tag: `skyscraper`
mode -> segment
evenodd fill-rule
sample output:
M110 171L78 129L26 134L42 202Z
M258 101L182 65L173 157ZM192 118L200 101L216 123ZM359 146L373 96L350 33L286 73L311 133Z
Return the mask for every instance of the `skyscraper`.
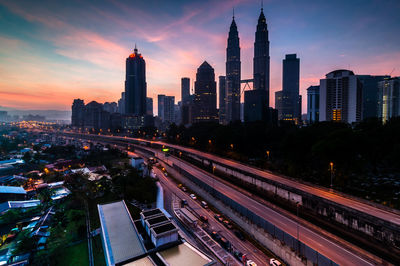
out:
M237 27L235 20L233 15L227 42L226 57L226 107L224 107L225 111L223 121L230 122L240 120L240 91L241 69L240 52L239 39ZM221 104L219 107L221 111ZM221 89L221 83L220 86ZM221 116L220 119L221 122Z
M253 69L253 90L247 91L245 92L244 101L244 118L245 122L258 121L267 121L269 116L269 98L270 76L270 65L269 46L268 31L265 17L263 12L263 8L261 8L261 12L258 20L257 29L255 35Z
M162 94L158 95L158 117L162 120L160 121L164 121L165 117L164 118L165 111L164 113L165 102L165 98L166 96Z
M149 115L153 116L153 99L149 97L147 97L146 100L146 114Z
M336 70L327 74L325 79L320 79L320 90L319 121L335 121L351 123L360 121L362 118L362 85L352 71L346 70Z
M216 86L214 69L205 61L204 61L201 66L197 69L195 85L195 90L194 111L194 123L203 122L217 122L218 120L216 104Z
M175 111L174 106L175 98L174 96L158 95L158 116L161 120L163 122L171 123L175 122Z
M379 92L378 83L386 79L390 78L390 76L383 76L361 75L357 75L357 79L358 78L362 84L362 115L363 119L374 117L379 117L380 115L378 112L378 96Z
M74 127L83 127L84 125L84 119L85 105L83 100L79 99L75 99L73 102L72 108L71 125Z
M320 87L318 86L310 86L307 90L307 117L308 123L312 123L320 121L319 120L319 105Z
M188 100L188 98L190 95L190 78L184 77L182 78L181 79L181 102L184 103Z
M297 121L301 120L301 105L299 93L300 67L300 59L294 54L288 54L283 61L282 82L282 91L276 92L275 103L275 108L278 109L278 120L293 120Z
M393 117L400 116L400 77L390 78L384 80L378 83L379 89L379 97L378 110L379 116L384 123L389 120Z
M126 61L126 70L125 93L125 114L131 115L144 116L146 113L146 91L147 91L145 67L145 61L135 46L134 53L130 54Z
M254 52L253 67L254 89L257 90L264 90L268 92L267 95L268 97L266 101L268 108L269 106L269 100L270 78L270 65L269 44L268 31L265 17L263 12L263 8L261 8L261 12L258 20L257 29L255 35Z
M219 120L220 124L225 124L227 123L226 112L227 105L226 96L226 80L225 76L219 76Z

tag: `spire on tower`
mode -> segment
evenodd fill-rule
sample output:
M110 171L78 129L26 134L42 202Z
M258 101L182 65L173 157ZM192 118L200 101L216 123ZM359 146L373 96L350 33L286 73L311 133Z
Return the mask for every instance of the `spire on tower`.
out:
M136 54L138 50L137 47L136 42L135 45L134 51Z
M233 8L233 20L235 18L234 7Z

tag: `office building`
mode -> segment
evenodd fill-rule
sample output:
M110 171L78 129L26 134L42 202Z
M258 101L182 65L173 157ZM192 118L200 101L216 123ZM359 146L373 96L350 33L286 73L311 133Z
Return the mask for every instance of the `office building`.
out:
M153 99L149 97L147 97L146 100L146 114L149 115L153 116Z
M158 117L162 120L160 121L164 121L165 117L164 119L164 112L165 114L164 110L165 96L166 95L161 94L157 96L158 102Z
M358 122L362 119L362 85L361 83L353 72L348 70L336 70L327 74L325 79L320 79L320 96L319 121L334 121L351 123Z
M121 114L125 114L125 92L123 92L121 93L121 97L118 101L118 112Z
M226 93L226 80L225 76L219 76L219 123L222 124L227 124L226 111L227 106Z
M299 93L300 67L300 59L294 54L288 54L283 61L282 82L282 91L276 92L275 101L275 107L278 111L278 119L281 120L295 121L297 122L301 120L301 101Z
M310 86L307 90L307 119L308 123L312 123L320 121L319 120L319 96L320 90L319 86Z
M216 86L214 69L205 61L204 61L201 66L197 69L195 85L194 113L193 123L206 122L218 122L217 110L216 105Z
M378 99L379 99L378 104L378 113L383 122L387 121L394 117L400 116L400 80L399 76L394 78L389 78L379 82L378 85L379 90Z
M71 123L72 126L82 128L84 125L84 119L85 105L83 100L79 99L75 99L73 102L72 108Z
M175 98L174 96L158 95L158 116L164 124L165 123L174 123L175 121L175 111L174 106Z
M186 77L182 77L184 78L181 78L181 99L182 103L186 103L190 94L190 78Z
M146 90L147 92L146 83L146 78L145 61L140 53L138 53L138 50L135 45L134 53L130 54L126 61L126 70L125 93L125 113L129 115L135 115L144 116L146 113Z
M357 75L357 77L362 84L362 118L364 119L374 117L379 117L378 110L378 96L379 94L378 83L386 79L390 78L390 76L383 76L361 75Z
M111 113L116 113L118 110L118 106L116 102L105 102L103 105L103 110L108 112Z
M239 37L237 27L235 20L233 15L227 42L226 57L226 100L223 112L223 118L220 117L220 121L226 121L225 123L233 122L240 120L240 92L241 86L240 82L241 78L241 69L240 52ZM221 103L219 106L220 110L222 109ZM221 83L220 86L221 89ZM221 100L221 94L220 97Z
M269 46L268 31L265 17L262 9L258 20L257 29L255 35L253 69L253 90L245 91L244 102L245 102L244 109L244 118L245 122L260 121L267 121L268 117L269 107L270 72L270 65Z

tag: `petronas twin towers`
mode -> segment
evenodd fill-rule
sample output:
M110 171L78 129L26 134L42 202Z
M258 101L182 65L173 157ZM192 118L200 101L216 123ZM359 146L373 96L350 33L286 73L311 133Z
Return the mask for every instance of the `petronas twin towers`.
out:
M270 69L269 43L267 26L265 17L262 8L261 10L255 35L254 52L253 79L253 90L245 92L245 104L244 115L245 121L250 121L265 120L267 111L269 107L269 91ZM232 122L240 120L241 75L241 66L240 53L239 36L234 15L233 17L227 41L226 58L226 98L225 96L226 123Z

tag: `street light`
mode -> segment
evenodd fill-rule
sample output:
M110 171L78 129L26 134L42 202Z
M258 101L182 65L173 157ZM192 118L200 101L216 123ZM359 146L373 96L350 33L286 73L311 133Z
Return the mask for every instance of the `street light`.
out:
M330 162L330 172L331 180L330 187L332 190L333 186L333 176L334 166L333 162Z
M300 253L300 247L299 232L299 207L300 203L298 202L296 202L296 206L297 220L298 218L297 223L297 233L298 249L298 253Z
M270 151L268 149L266 152L267 156L267 160L269 160L270 155Z

